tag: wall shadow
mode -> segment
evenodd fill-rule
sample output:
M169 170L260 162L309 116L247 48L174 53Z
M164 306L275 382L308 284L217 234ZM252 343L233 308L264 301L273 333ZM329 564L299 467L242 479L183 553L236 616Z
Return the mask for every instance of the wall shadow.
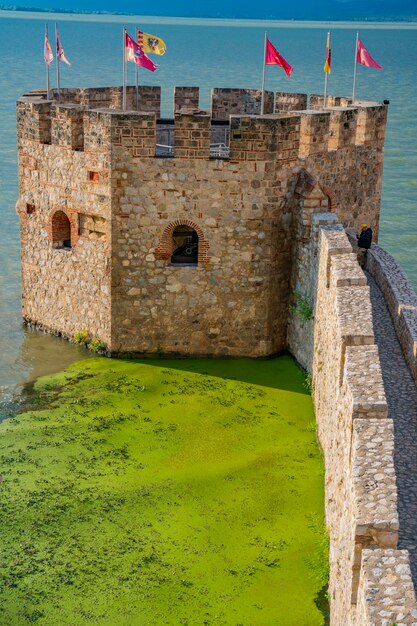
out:
M310 391L306 381L306 373L290 354L280 354L282 355L265 358L187 358L155 357L127 359L117 359L132 363L144 364L166 369L173 369L192 373L196 373L278 389L310 396Z

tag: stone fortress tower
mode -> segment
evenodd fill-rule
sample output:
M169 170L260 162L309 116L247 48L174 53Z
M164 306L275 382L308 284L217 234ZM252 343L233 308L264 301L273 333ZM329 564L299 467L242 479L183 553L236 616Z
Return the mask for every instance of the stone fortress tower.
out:
M121 112L121 88L62 89L60 103L40 92L27 93L18 102L19 199L16 206L21 222L24 321L70 337L83 330L102 341L111 353L163 353L261 356L279 352L288 346L288 310L299 281L299 265L309 241L312 213L320 212L336 213L345 228L368 222L377 236L387 106L372 102L351 103L348 98L329 98L325 111L320 96L311 96L308 110L306 94L266 93L265 115L260 115L261 92L247 89L212 89L210 113L199 110L199 88L177 87L174 94L174 118L169 120L160 119L160 87L140 87L139 112L135 112L135 88L128 88L128 112Z
M35 91L18 100L19 214L21 220L23 315L26 322L70 338L82 330L104 343L111 354L160 353L195 355L265 356L288 349L311 374L317 431L325 462L326 523L330 541L330 626L417 626L417 520L415 516L417 497L417 296L396 261L376 244L367 252L366 275L358 265L351 228L364 222L372 227L377 240L387 105L332 97L324 109L321 97L302 94L266 93L266 115L260 115L261 92L241 89L213 89L209 114L199 109L199 89L184 87L174 89L174 119L160 119L160 88L141 87L137 113L135 89L129 88L128 112L121 111L121 88L62 90L60 104ZM300 298L308 307L298 311Z

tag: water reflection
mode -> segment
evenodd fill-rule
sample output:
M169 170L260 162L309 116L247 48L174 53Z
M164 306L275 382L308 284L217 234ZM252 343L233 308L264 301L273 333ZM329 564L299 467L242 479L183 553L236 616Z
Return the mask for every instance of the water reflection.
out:
M0 368L0 420L12 416L24 401L23 389L35 381L38 377L59 372L75 361L91 357L92 353L82 347L71 344L65 339L47 334L25 327L22 331L22 341L16 359L11 352L6 368Z

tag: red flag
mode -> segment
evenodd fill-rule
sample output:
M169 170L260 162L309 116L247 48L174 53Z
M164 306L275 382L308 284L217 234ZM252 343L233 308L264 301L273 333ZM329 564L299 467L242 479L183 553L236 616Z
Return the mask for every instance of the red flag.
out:
M143 50L126 32L125 35L125 48L126 60L133 62L140 66L145 68L153 72L157 69L157 65L145 54Z
M265 64L270 65L276 64L283 68L289 78L292 74L293 68L284 58L275 48L271 42L267 39L266 45Z
M356 61L360 64L369 67L379 69L383 69L373 58L359 39L358 40Z

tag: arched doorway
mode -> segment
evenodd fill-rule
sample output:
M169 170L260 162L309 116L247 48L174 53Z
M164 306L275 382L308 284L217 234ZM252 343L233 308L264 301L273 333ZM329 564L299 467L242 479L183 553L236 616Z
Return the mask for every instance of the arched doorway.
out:
M171 264L176 265L198 265L198 254L199 238L197 232L189 226L185 225L178 225L174 230L172 234L172 249Z
M71 249L71 224L69 219L67 215L62 211L56 211L52 218L52 242L54 247L57 248Z

